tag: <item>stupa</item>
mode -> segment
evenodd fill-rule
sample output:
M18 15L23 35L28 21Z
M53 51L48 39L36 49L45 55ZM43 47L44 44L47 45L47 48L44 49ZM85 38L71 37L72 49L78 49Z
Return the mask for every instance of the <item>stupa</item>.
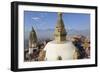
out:
M54 33L54 40L47 43L44 49L46 53L45 56L45 60L49 61L62 60L77 59L78 57L78 53L77 49L72 42L73 41L67 40L67 36L66 38L67 34L64 24L62 17L62 13L58 13L58 18L56 26Z

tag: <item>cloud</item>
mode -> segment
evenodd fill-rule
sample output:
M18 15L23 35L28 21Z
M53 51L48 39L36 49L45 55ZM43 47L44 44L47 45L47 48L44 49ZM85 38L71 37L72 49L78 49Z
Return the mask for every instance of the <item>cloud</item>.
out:
M32 19L38 21L36 20L40 20L40 18L38 17L32 17Z
M40 13L40 16L44 18L47 14L48 13Z

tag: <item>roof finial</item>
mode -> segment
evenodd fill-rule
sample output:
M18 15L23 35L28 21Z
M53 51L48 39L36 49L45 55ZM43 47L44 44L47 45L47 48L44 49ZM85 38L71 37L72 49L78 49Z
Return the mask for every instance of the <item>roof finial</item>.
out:
M59 19L60 18L62 17L62 13L60 12L58 12Z
M33 25L32 27L32 31L35 31Z

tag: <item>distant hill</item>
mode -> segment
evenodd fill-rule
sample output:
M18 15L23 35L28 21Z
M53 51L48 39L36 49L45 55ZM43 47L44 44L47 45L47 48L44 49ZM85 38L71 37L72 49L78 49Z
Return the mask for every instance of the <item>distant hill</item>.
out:
M78 35L82 35L88 38L90 38L90 30L86 29L87 30L75 30L71 29L73 30L69 30L68 34L69 36Z
M52 40L54 39L54 29L38 29L40 30L36 30L37 35L38 39L38 41L49 39ZM90 38L90 30L86 29L87 30L77 30L71 29L67 32L68 34L68 36L81 35L86 36L84 37ZM28 48L28 43L29 35L29 31L27 31L27 33L26 31L24 35L25 39L24 37L25 43L24 41L25 48Z

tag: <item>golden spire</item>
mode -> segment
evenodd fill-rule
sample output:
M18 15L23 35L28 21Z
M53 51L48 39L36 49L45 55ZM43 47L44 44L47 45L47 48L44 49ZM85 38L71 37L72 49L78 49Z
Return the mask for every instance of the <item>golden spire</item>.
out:
M56 39L57 43L59 43L63 41L66 41L66 31L64 25L64 23L62 17L62 13L60 12L59 11L58 16L57 25L56 26L54 35L55 37L55 41Z

